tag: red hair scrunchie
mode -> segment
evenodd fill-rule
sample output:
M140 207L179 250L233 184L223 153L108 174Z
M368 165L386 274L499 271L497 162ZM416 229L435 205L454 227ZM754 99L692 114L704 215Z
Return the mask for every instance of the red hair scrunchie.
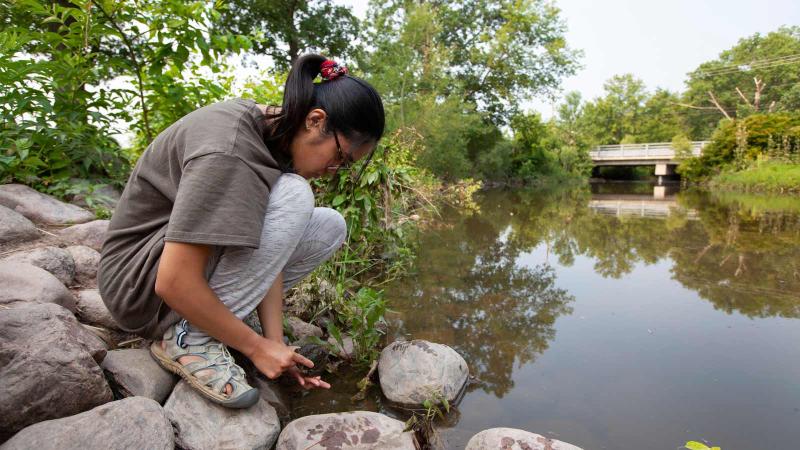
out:
M321 77L325 80L330 81L338 77L338 76L347 74L348 70L346 66L338 64L338 63L332 60L326 60L321 64L320 71Z

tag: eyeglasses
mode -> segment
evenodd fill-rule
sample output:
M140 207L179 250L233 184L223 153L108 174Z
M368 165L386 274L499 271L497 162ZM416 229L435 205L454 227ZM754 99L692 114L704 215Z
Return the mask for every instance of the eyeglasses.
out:
M340 170L350 170L352 166L355 162L350 153L344 152L340 144L336 131L333 131L335 141L337 148L337 159L341 164L334 166L330 166L329 169L335 169L334 178ZM374 147L360 168L356 176L353 180L353 187L357 186L362 175L372 158L374 151Z

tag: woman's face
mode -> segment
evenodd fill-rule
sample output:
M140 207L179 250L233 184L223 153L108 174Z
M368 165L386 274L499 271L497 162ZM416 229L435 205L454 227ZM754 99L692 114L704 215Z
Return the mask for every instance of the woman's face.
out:
M359 160L370 152L376 143L372 141L361 143L353 142L341 133L324 131L328 115L322 109L313 109L306 117L305 125L295 135L290 145L290 151L292 156L294 169L300 175L308 179L334 173L339 166L345 166Z

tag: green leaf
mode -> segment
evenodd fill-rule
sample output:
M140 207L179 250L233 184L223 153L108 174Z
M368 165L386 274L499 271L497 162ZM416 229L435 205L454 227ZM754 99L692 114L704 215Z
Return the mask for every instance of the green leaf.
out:
M345 200L345 196L342 194L340 194L335 197L334 198L331 204L335 207L341 205Z
M710 450L708 446L703 443L695 441L689 441L684 445L687 449L692 450Z

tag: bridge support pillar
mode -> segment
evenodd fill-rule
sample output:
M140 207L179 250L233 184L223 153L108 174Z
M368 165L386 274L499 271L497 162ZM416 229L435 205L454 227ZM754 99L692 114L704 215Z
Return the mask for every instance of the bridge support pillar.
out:
M655 173L658 177L658 184L661 185L663 180L663 176L675 174L674 169L676 166L664 163L659 163L661 164L656 164L655 169Z

